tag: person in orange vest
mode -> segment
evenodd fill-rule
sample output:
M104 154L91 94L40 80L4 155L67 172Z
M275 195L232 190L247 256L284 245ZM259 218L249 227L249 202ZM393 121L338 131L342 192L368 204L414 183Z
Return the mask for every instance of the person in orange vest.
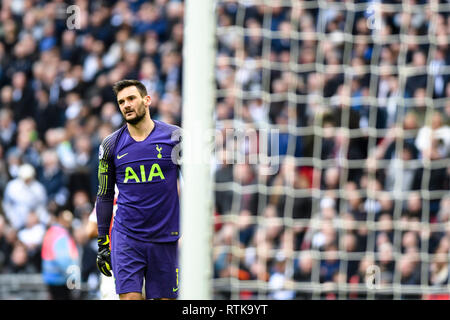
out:
M54 218L54 222L46 232L43 241L41 254L42 260L42 274L44 282L47 284L50 294L52 300L70 300L72 297L68 279L72 272L74 266L79 268L79 254L74 240L68 229L70 228L73 216L70 211L65 210L57 212Z

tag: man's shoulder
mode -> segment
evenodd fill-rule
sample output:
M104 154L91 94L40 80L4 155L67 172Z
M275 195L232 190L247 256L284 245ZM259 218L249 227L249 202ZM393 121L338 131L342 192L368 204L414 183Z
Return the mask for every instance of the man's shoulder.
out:
M126 127L126 125L124 125L109 135L104 138L101 144L104 145L106 145L111 144L111 143L116 141L121 135Z
M176 144L180 141L182 133L180 127L176 125L169 124L161 121L155 120L154 120L157 126L158 133L157 136L164 140L166 142L172 145Z
M114 150L114 148L118 140L124 131L126 127L126 125L122 126L122 127L115 131L111 134L104 138L100 145L99 152L99 159L105 159L112 155Z
M165 122L158 120L153 120L158 126L161 130L167 131L171 133L178 130L182 130L181 129L179 126L171 124L169 124Z

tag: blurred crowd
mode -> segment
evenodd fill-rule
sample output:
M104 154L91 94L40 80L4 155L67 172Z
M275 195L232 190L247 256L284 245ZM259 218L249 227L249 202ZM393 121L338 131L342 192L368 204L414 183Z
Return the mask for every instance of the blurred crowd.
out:
M327 7L319 7L317 2L293 1L291 7L284 7L276 0L269 5L255 4L251 1L217 0L217 46L215 80L218 91L214 114L216 126L222 133L231 128L254 128L259 135L268 125L280 130L268 140L276 139L280 161L278 170L268 176L265 165L250 163L226 163L226 153L216 152L215 176L214 276L218 284L234 283L233 279L254 281L246 290L217 286L215 298L255 298L261 293L272 299L318 298L342 298L337 290L302 291L302 284L348 284L345 298L365 298L364 291L352 290L356 285L365 283L370 265L379 267L381 284L441 286L449 284L448 256L450 243L450 172L448 161L450 154L450 56L448 46L450 19L447 11L439 12L423 7L425 1L409 1L413 10L382 10L381 15L364 9L349 12L332 0ZM42 273L42 247L46 233L57 223L67 230L68 246L81 269L81 281L95 292L98 288L99 274L95 265L97 243L86 235L86 227L95 199L97 184L97 152L100 141L123 124L111 87L116 81L128 78L142 80L152 98L151 117L181 126L182 58L184 3L179 0L72 0L3 0L0 8L0 274ZM259 148L245 144L235 146L247 156ZM226 149L227 139L217 139L216 150ZM373 18L381 19L379 24L368 24ZM429 253L430 260L422 260L422 253ZM403 298L424 298L419 293ZM71 4L80 10L67 10Z
M81 271L81 282L94 290L98 285L99 274L95 265L97 243L86 235L87 218L93 209L97 188L98 147L101 141L123 124L111 85L121 79L137 79L143 82L152 98L151 117L180 126L181 115L181 63L184 5L182 1L166 0L147 1L141 0L118 1L6 0L0 3L0 243L0 274L35 273L42 272L42 249L46 233L56 223L66 228L77 249L72 256L77 261Z
M252 5L252 1L222 1L218 6L218 43L216 81L219 90L216 108L217 127L224 131L233 126L256 128L262 141L267 127L278 129L279 167L275 174L267 175L267 162L228 164L226 152L242 152L249 158L255 150L247 141L237 151L224 145L233 142L233 136L221 140L216 175L216 208L214 242L214 273L219 297L239 299L265 297L276 299L358 299L370 297L393 299L448 298L450 221L450 53L449 49L450 15L445 11L432 10L430 4L449 5L446 1L355 1L360 7L347 7L348 2L329 1L325 3L299 1L286 8L281 1L273 1L268 5Z

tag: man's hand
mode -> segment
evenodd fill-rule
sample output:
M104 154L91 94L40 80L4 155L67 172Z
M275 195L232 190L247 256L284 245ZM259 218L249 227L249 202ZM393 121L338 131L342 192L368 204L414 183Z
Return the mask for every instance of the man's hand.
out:
M97 266L101 273L108 277L112 276L111 269L112 271L111 264L111 259L110 255L111 255L109 244L110 242L109 237L110 236L107 235L103 236L99 236L98 239L98 251L97 258L96 263L97 261Z

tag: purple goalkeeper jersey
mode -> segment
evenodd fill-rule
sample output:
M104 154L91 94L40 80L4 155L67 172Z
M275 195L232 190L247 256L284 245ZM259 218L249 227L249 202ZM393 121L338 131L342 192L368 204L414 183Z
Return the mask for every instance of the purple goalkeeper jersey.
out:
M98 227L99 235L108 234L111 220L114 197L114 184L118 187L117 209L114 219L114 228L132 238L143 241L154 242L165 242L174 241L179 238L179 200L177 188L178 165L172 161L172 150L178 143L177 139L173 139L179 127L167 124L153 119L155 127L146 139L139 142L134 140L130 135L126 125L104 139L99 149L99 186L96 204Z

